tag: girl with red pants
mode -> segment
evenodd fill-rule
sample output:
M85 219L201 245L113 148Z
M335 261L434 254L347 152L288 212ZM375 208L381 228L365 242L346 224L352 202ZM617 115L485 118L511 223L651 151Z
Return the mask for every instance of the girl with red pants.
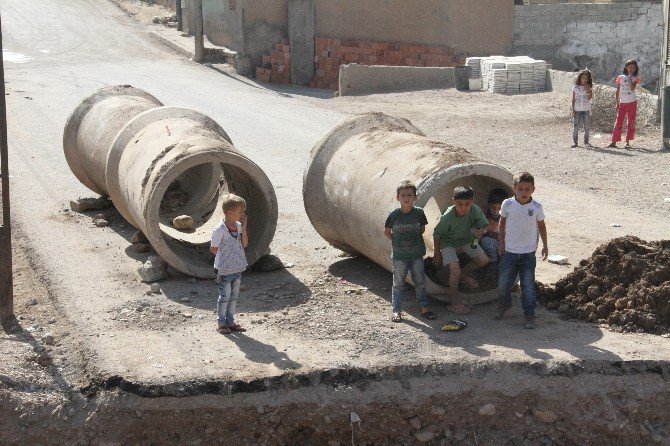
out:
M617 147L616 143L621 141L623 121L625 116L627 116L627 120L626 143L625 148L631 148L630 141L634 139L637 105L635 90L637 86L640 82L640 78L638 74L639 70L636 60L629 60L624 64L623 73L617 77L617 91L616 93L617 107L616 119L612 136L612 143L607 147Z

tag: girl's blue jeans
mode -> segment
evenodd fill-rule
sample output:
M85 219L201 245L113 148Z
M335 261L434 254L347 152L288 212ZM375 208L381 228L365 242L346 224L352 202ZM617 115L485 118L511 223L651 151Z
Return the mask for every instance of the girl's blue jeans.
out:
M418 305L422 307L427 307L429 303L425 289L425 277L424 263L423 259L409 260L397 260L393 259L393 276L392 299L392 311L395 313L402 311L402 305L405 287L405 282L408 272L410 273L414 284Z
M229 326L235 324L234 316L239 293L242 272L232 274L219 276L217 307L216 306L218 326L224 325Z
M535 270L536 266L536 258L535 253L515 254L506 251L503 256L500 262L499 269L498 290L499 294L499 304L501 307L510 308L512 303L511 290L518 274L520 278L521 295L523 312L526 317L535 317L536 297Z
M590 119L590 111L575 111L573 119L573 140L574 144L578 144L578 132L580 120L583 122L584 130L584 143L587 144L589 143Z

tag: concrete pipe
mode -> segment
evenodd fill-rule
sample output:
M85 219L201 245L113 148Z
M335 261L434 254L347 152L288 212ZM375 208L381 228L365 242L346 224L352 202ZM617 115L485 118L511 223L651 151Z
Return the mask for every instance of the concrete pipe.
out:
M223 217L220 200L225 192L237 193L248 201L249 244L245 252L250 265L267 253L275 232L278 215L276 196L272 185L263 171L236 148L224 130L210 118L194 110L163 106L156 98L141 90L128 86L104 87L81 103L68 119L64 131L63 143L66 159L76 177L91 190L110 197L120 214L131 224L143 232L159 255L174 268L186 274L202 278L214 278L209 244L212 230ZM195 221L194 230L177 230L171 223L178 215L190 215Z
M396 188L401 181L410 180L416 184L418 197L416 205L424 208L429 223L424 235L428 256L433 253L432 232L442 213L450 206L454 187L461 185L471 186L475 192L475 202L484 209L489 191L494 188L500 188L511 194L512 174L501 167L478 159L467 151L428 139L422 132L406 120L379 113L368 113L349 118L331 130L312 150L310 162L304 174L303 193L306 211L311 222L319 234L331 245L348 253L364 255L388 270L392 270L391 245L383 233L383 226L389 212L397 207ZM448 290L437 282L448 282L427 279L427 292L437 299L446 300ZM494 289L477 293L468 293L470 303L489 302L495 295ZM439 273L443 274L449 269L443 268Z

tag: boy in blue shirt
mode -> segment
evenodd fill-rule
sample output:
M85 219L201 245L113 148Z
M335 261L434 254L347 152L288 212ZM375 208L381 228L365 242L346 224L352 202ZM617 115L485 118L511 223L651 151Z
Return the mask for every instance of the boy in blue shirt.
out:
M423 209L413 205L417 198L415 185L408 181L404 181L397 187L396 198L400 204L399 208L390 213L385 223L384 235L392 242L393 276L392 301L392 322L402 322L402 304L407 274L410 273L413 281L421 316L430 320L436 319L436 315L429 310L427 295L425 289L425 274L423 258L426 252L423 236L427 222Z

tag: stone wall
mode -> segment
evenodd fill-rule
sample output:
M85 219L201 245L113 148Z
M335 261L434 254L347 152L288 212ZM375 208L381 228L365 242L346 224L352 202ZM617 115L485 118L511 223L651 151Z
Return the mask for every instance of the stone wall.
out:
M612 85L613 81L621 71L625 60L632 58L637 59L641 68L642 86L656 92L660 71L660 58L663 29L662 24L662 4L657 1L628 1L612 3L567 3L520 5L515 6L515 35L512 55L525 55L546 60L559 70L572 71L587 67L592 70L600 83Z

